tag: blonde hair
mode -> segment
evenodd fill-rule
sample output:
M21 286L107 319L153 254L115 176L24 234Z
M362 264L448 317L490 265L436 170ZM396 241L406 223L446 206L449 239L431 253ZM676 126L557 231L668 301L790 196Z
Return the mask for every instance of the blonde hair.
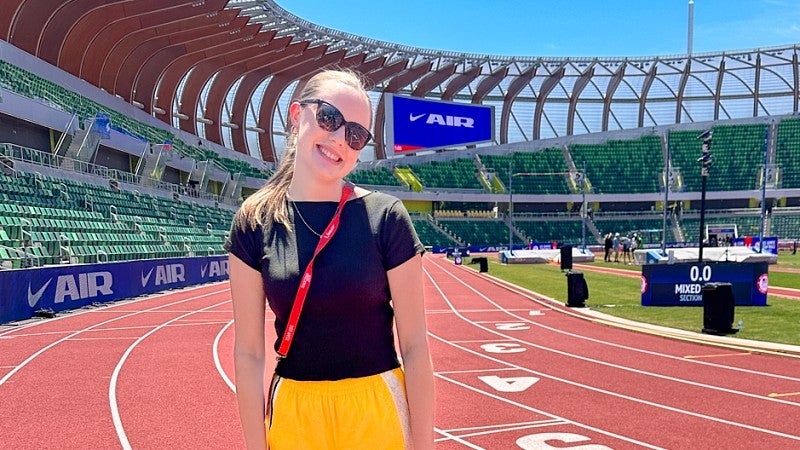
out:
M248 226L252 229L268 223L282 224L287 230L291 230L288 204L286 200L288 191L294 172L297 139L296 132L292 131L287 139L286 149L279 166L263 187L247 198L242 204L238 214L236 225L242 228ZM310 78L295 101L300 101L318 98L324 84L328 82L336 82L355 88L363 93L370 105L371 112L371 100L367 94L366 82L360 73L345 69L334 70L324 70Z

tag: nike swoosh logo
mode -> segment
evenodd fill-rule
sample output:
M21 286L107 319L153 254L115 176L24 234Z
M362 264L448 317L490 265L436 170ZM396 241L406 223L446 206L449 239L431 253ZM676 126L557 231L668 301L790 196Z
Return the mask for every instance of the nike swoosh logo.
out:
M208 264L203 264L201 267L201 278L205 278L208 267Z
M31 288L29 283L28 290L28 302L30 307L34 307L38 302L51 282L52 278L46 282L35 294L31 292Z
M413 122L417 120L426 115L425 113L421 114L416 116L411 113L410 112L409 117L410 121Z
M142 287L146 287L150 277L154 269L152 267L148 272L146 276L143 274L141 275Z

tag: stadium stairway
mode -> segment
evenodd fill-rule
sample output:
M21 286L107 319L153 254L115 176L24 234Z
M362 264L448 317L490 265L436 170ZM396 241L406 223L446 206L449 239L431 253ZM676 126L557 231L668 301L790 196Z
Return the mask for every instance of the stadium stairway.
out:
M400 180L414 192L421 192L423 188L422 184L409 168L401 168L399 167L394 169L394 172L398 179Z

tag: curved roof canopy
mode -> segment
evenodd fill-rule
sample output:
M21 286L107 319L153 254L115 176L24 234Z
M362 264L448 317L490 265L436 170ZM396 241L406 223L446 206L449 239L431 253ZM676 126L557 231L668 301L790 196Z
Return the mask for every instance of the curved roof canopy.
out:
M348 67L364 73L373 85L375 112L375 158L385 158L383 94L392 92L436 99L487 104L495 106L496 144L603 131L725 119L798 113L798 46L686 55L604 58L507 57L420 49L371 39L323 27L297 17L270 0L54 0L55 8L42 8L38 0L5 0L0 25L0 38L146 110L167 123L245 153L274 162L282 147L288 101L309 77L325 66Z

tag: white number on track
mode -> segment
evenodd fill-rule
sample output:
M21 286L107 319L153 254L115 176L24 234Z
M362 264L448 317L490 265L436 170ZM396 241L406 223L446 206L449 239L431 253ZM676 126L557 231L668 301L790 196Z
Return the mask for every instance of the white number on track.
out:
M520 345L515 343L493 343L491 344L487 344L481 345L481 348L487 352L492 353L515 353L524 352L527 350Z
M478 376L479 379L499 392L521 392L526 390L535 383L539 381L539 378L533 377L515 377L503 378L496 376Z
M499 323L495 325L497 330L508 331L527 330L531 327L521 322L519 323Z
M516 444L521 448L525 450L530 450L569 449L592 450L611 450L611 448L603 445L593 444L565 447L561 445L556 447L547 444L547 441L556 441L560 443L573 443L590 441L591 439L581 435L570 433L542 433L524 436L516 440Z

